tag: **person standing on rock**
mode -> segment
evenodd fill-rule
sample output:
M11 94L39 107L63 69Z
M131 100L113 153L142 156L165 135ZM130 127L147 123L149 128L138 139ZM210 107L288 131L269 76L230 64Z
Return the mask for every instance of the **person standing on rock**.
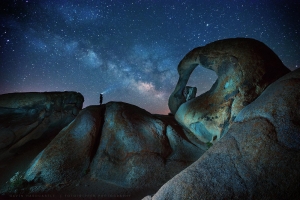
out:
M101 92L100 97L100 105L102 105L103 99L103 94Z

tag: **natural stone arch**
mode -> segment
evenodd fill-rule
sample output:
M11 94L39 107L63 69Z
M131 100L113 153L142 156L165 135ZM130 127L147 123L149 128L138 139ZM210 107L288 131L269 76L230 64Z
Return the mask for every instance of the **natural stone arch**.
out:
M278 57L271 49L261 42L254 39L246 38L232 38L214 42L202 47L198 47L189 52L181 61L178 66L179 79L174 91L169 98L169 106L170 110L175 116L179 123L180 123L194 133L202 142L212 142L220 137L227 129L241 109L257 98L268 85L291 70L287 69ZM198 65L213 70L217 74L218 78L210 90L203 94L187 102L184 97L183 92L191 74Z

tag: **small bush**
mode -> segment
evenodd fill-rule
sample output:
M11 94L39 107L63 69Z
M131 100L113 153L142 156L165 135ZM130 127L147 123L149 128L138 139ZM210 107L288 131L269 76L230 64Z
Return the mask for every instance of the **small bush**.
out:
M8 192L13 193L11 192L15 193L19 193L23 188L27 186L28 182L28 181L23 178L23 174L19 173L21 172L16 172L14 176L9 180Z
M214 145L210 142L207 142L206 144L208 149Z

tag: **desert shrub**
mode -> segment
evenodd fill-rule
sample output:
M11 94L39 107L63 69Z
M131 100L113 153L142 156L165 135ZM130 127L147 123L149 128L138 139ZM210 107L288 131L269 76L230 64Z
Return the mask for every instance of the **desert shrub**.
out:
M19 172L16 172L14 176L10 178L8 187L8 192L11 193L18 193L23 190L27 186L28 182L28 181L23 178L24 175Z
M208 149L212 146L214 145L210 142L207 142L206 144Z

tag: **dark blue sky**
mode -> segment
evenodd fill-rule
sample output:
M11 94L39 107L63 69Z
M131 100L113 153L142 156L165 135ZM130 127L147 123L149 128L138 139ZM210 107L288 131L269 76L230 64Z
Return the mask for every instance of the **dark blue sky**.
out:
M99 104L99 94L105 90L104 101L122 101L137 105L153 113L169 113L167 101L177 82L177 65L184 55L192 49L220 39L235 37L250 37L262 41L275 51L287 67L293 70L299 66L300 38L300 1L278 0L194 0L186 1L164 0L140 0L134 1L120 0L0 0L0 7L0 41L1 48L0 55L0 94L13 92L46 91L77 91L83 94L85 98L84 106ZM189 85L198 87L198 95L208 90L217 78L214 72L198 67L191 76Z

